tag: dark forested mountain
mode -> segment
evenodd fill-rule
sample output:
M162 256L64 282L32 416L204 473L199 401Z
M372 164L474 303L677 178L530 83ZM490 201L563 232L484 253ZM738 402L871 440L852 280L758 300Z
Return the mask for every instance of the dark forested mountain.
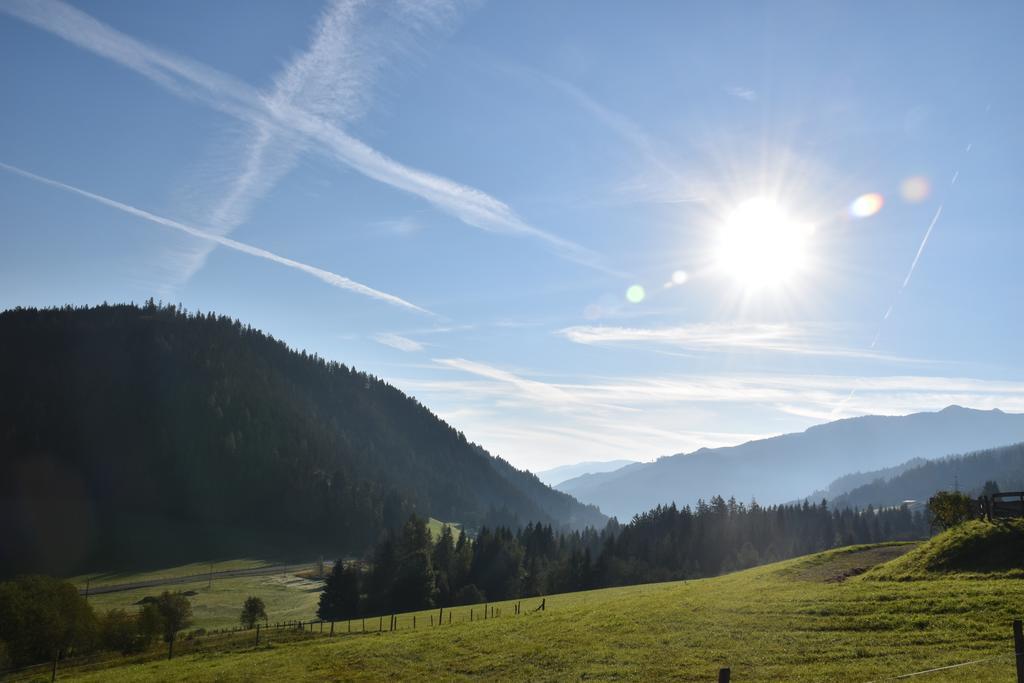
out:
M912 461L911 466L896 474L885 471L864 474L870 482L831 498L830 503L834 508L896 506L907 500L925 502L937 491L958 489L971 495L978 495L988 482L995 482L1001 491L1024 491L1024 442L1014 445L929 461Z
M18 309L0 313L0 569L0 574L21 570L58 571L198 559L242 553L352 553L370 548L383 529L400 527L411 511L473 526L533 521L573 528L604 524L604 516L473 444L414 399L371 375L301 352L239 322L209 314L192 314L150 303L143 307L125 305L42 310Z
M692 504L707 489L730 491L740 500L755 500L768 504L795 500L849 472L890 467L914 458L934 459L945 455L1000 446L1024 440L1024 414L1009 414L998 410L982 411L952 406L935 413L920 413L899 417L868 416L841 420L809 428L803 432L754 441L732 447L699 450L693 453L668 456L651 463L634 464L610 473L588 475L561 483L557 488L624 520L662 503Z

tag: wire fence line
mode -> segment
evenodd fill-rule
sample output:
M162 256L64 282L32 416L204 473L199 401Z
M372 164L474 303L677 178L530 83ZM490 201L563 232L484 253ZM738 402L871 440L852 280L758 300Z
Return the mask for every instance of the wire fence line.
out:
M934 673L970 666L989 662L1002 659L1008 659L1018 656L1012 653L1009 653L948 665L879 679L874 679L866 683L880 683L887 681L901 680Z

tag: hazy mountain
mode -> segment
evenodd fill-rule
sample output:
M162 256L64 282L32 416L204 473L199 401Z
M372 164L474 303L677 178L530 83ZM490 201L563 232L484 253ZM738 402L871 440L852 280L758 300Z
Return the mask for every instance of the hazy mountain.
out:
M535 473L540 480L550 486L555 486L567 480L587 474L611 472L636 462L631 460L612 460L610 461L590 461L561 466L541 471Z
M9 311L0 316L0 573L18 570L68 571L89 565L109 568L252 553L322 553L329 556L368 549L384 529L401 524L411 511L472 526L538 521L571 528L604 524L604 516L473 444L411 397L373 376L291 349L268 335L226 318L149 305Z
M563 482L557 487L582 501L600 506L603 512L625 519L661 503L687 504L716 494L748 501L755 498L764 505L795 500L849 472L871 470L895 466L914 458L929 459L1024 441L1024 415L1004 413L998 410L982 411L952 406L935 413L922 413L897 417L869 416L841 420L812 427L803 432L754 441L732 447L699 450L692 453L665 457L651 463L640 463L609 473L587 475Z
M908 500L924 502L938 490L952 490L956 488L971 495L979 495L986 482L993 481L1004 491L1024 491L1024 443L928 461L915 460L907 469L892 477L882 470L871 482L829 499L833 508L839 507L894 506Z
M901 464L877 470L866 472L859 471L844 475L831 482L826 489L819 489L800 499L815 500L819 501L824 498L831 499L860 487L880 480L886 481L928 461L923 458L914 458Z

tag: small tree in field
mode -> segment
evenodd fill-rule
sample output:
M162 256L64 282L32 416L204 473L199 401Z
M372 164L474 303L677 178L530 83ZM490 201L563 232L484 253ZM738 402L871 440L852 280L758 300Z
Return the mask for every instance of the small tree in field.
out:
M945 530L954 527L970 518L971 498L961 492L939 491L928 500L928 507L932 525L937 526Z
M255 596L249 596L245 601L240 616L241 625L248 629L253 628L258 621L265 621L267 617L264 601L260 598Z
M156 605L161 618L164 639L168 644L168 659L173 656L173 645L178 632L192 623L192 609L189 600L179 592L172 593L165 590L157 600Z

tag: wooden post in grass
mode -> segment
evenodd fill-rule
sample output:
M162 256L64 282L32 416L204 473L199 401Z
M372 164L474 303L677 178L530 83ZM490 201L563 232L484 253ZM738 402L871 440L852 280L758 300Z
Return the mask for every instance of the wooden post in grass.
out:
M434 625L433 614L429 615L430 619L430 624L432 628Z
M331 624L330 629L330 635L333 636L334 634L334 629L335 623L333 620L329 623Z
M380 616L379 619L379 625L378 632L381 632L382 630L382 616Z
M438 626L442 625L443 621L443 605L439 610Z
M1016 665L1017 683L1024 683L1024 628L1022 628L1022 621L1019 619L1013 621L1013 630L1015 651Z
M718 683L729 683L730 681L731 672L730 668L720 668L718 678Z
M321 619L320 624L320 633L323 633L323 622ZM332 630L333 628L333 621L332 623Z
M470 620L472 623L473 619L473 610L471 607L470 616Z
M452 616L451 609L448 614L448 620L449 626L452 622Z
M416 627L416 615L413 615L413 628L415 631Z

